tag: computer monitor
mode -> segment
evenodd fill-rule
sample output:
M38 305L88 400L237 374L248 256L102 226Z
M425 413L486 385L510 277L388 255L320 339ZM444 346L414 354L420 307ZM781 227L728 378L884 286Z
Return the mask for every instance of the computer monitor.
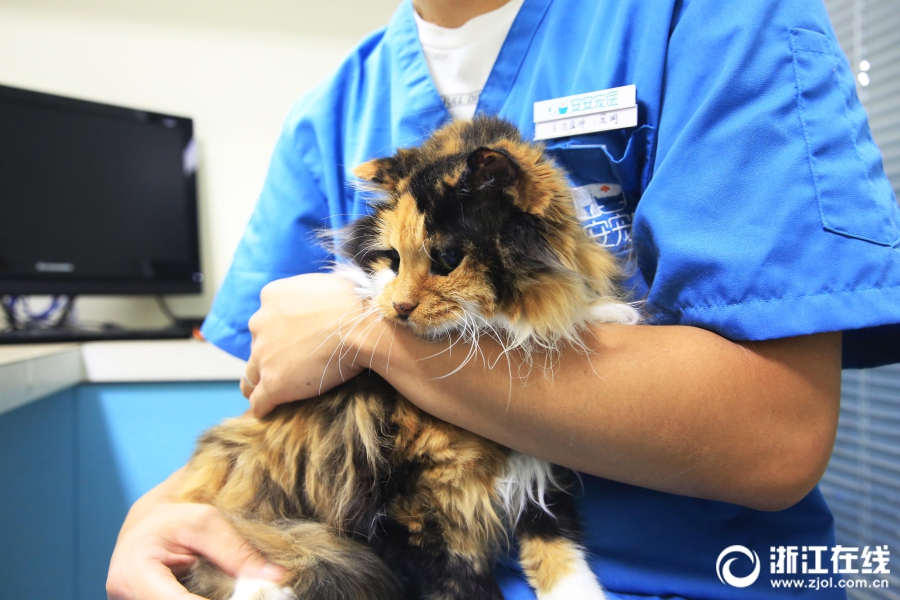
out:
M196 177L196 150L191 119L0 86L0 295L163 294L200 293L202 280L198 243Z

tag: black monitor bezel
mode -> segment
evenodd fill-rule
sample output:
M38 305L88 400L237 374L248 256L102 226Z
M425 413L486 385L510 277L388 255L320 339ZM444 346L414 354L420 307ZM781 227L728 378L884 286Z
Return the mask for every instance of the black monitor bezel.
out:
M185 217L187 222L189 257L195 274L200 274L199 280L152 280L133 278L91 278L54 280L46 275L38 277L21 276L14 278L5 278L0 274L0 295L147 295L170 294L202 294L202 273L200 261L198 210L197 171L185 176L186 196ZM193 136L193 122L191 118L89 101L2 85L0 85L0 98L9 101L40 106L62 112L72 112L156 126L164 126L162 122L175 123L175 128L184 135L185 146L196 143Z

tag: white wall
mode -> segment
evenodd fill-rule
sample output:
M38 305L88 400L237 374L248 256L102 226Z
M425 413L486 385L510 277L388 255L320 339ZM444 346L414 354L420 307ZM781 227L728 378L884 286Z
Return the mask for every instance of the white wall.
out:
M296 19L317 2L268 0L260 3L262 16L242 26L240 6L254 6L250 1L200 0L158 0L154 3L119 0L33 0L18 2L0 1L0 84L191 117L200 149L200 228L202 261L207 283L202 297L168 297L177 315L205 315L225 273L256 200L283 117L295 99L326 76L358 41L360 31L375 29L386 22L397 0L337 0L338 6L353 1L363 8L341 28L336 18L317 28L323 35L309 34L309 21L321 20L322 9L311 10L314 19ZM164 322L151 298L85 298L78 303L80 318L152 326ZM201 26L203 14L216 15L211 26ZM267 23L266 18L276 21L280 10L285 12L285 23ZM303 25L291 28L284 24L294 21ZM219 6L232 8L220 15ZM167 21L165 9L173 9Z
M73 11L82 14L122 18L134 21L167 25L178 24L203 28L250 30L261 32L275 32L293 35L313 35L357 39L386 22L400 0L140 0L0 0L0 6Z

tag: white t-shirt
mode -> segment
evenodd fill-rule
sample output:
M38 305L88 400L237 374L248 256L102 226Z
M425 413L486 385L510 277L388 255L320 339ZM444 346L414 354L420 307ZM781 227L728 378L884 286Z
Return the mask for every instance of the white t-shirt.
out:
M455 119L471 119L474 115L477 102L512 24L524 0L511 0L503 6L474 18L457 28L445 28L427 22L414 12L419 37L432 79L448 110Z

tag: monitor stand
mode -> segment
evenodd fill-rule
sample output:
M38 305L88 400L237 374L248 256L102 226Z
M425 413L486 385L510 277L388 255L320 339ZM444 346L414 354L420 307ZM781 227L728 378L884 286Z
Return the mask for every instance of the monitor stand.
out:
M75 295L66 297L65 303L59 310L59 315L52 324L28 322L20 322L6 302L1 303L7 318L7 329L0 331L0 345L9 344L61 343L112 340L142 340L187 339L199 335L198 330L203 319L178 319L168 326L156 329L131 329L108 323L95 327L88 327L71 323L70 319L75 299Z

